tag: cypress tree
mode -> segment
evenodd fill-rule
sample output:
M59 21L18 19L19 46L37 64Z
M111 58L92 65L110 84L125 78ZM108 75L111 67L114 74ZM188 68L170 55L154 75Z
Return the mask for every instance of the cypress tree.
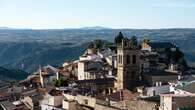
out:
M124 37L122 33L123 32L119 32L119 33L115 38L115 44L117 44L117 45L122 43L122 40Z
M134 37L131 37L130 42L130 47L133 49L137 48L138 43L137 40L136 36L132 36Z

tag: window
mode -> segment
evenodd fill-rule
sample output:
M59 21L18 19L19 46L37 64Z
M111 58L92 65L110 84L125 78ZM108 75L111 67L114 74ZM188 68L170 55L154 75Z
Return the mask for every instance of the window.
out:
M88 105L88 100L86 99L84 99L84 104Z
M122 62L120 60L120 55L118 55L118 63Z
M119 55L118 58L119 61L118 61L121 65L122 63L122 55Z
M122 65L122 55L120 55L120 59L121 58L120 60Z
M133 59L132 63L135 64L136 64L136 55L133 55L132 58Z
M105 90L106 94L109 94L109 89L107 89Z
M157 95L156 94L154 89L153 92L153 96Z
M126 62L128 64L130 64L130 55L127 55Z
M125 76L127 80L128 80L128 79L130 75L128 71L127 71Z

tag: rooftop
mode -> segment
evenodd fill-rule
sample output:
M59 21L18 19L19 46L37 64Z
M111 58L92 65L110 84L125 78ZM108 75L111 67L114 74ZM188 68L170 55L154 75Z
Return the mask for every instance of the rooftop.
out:
M77 80L76 82L77 84L86 83L90 83L101 84L99 85L112 82L116 81L115 80L115 78L99 78L97 79L82 80Z
M191 76L183 78L179 81L186 82L190 82L195 81L195 77L194 76Z
M52 90L48 93L53 96L59 96L63 94L58 90L52 89L54 90Z
M108 99L112 101L117 101L132 100L137 100L138 93L135 93L126 89L122 89L124 90L120 90L110 95L100 95L96 96L97 99L104 100Z
M172 93L168 94L169 93L165 94L161 94L160 96L164 96L173 97L195 97L195 94L176 94Z
M176 75L176 76L180 74L176 73L175 73L167 71L161 70L151 69L147 72L142 73L145 75L154 76L169 76Z
M187 85L180 87L177 88L191 93L195 93L195 82L191 83Z
M6 107L6 110L12 110L16 108L16 106L12 103L8 101L4 101L0 103L5 109Z

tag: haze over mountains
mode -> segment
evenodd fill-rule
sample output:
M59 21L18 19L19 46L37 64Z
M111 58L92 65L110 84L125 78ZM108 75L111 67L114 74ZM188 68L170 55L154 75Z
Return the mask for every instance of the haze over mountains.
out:
M100 39L107 40L113 43L114 37L118 34L119 30L123 32L125 36L130 37L136 35L139 41L145 37L147 37L153 41L159 41L157 42L168 41L173 42L178 45L185 54L188 61L192 64L195 60L195 49L194 51L195 43L195 29L113 29L101 27L85 27L78 29L58 29L40 30L24 29L20 29L0 28L0 66L13 69L22 69L28 72L32 72L40 65L44 66L48 64L52 65L56 65L56 66L61 64L65 61L76 59L82 54L87 46L87 42L91 41L95 39Z

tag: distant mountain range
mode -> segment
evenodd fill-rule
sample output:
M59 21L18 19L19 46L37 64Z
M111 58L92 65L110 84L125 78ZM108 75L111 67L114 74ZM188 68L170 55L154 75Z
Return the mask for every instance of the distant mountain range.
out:
M111 29L113 28L109 28L100 26L96 26L92 27L83 27L78 29L85 30L100 30Z
M0 27L0 29L11 29L13 28L5 27Z
M0 66L10 69L22 69L28 72L32 72L40 65L44 66L48 64L52 65L57 66L61 64L65 61L77 59L83 53L87 46L87 42L91 41L95 39L101 39L113 42L114 38L121 30L125 36L130 37L134 35L138 36L138 40L141 40L146 37L152 40L150 41L155 41L159 42L166 41L172 42L178 45L185 54L187 59L190 64L194 64L195 60L195 49L194 51L195 43L195 29L113 29L101 27L85 27L81 29L53 29L45 30L15 29L8 29L4 28L0 29Z
M88 27L74 28L67 28L63 30L66 30L74 29L87 30L100 30L109 29L113 29L111 28L100 26L91 26L93 27ZM33 29L29 28L19 28L5 27L0 27L1 30L39 30L37 29L35 29L31 28ZM41 30L61 30L63 29L39 29Z

